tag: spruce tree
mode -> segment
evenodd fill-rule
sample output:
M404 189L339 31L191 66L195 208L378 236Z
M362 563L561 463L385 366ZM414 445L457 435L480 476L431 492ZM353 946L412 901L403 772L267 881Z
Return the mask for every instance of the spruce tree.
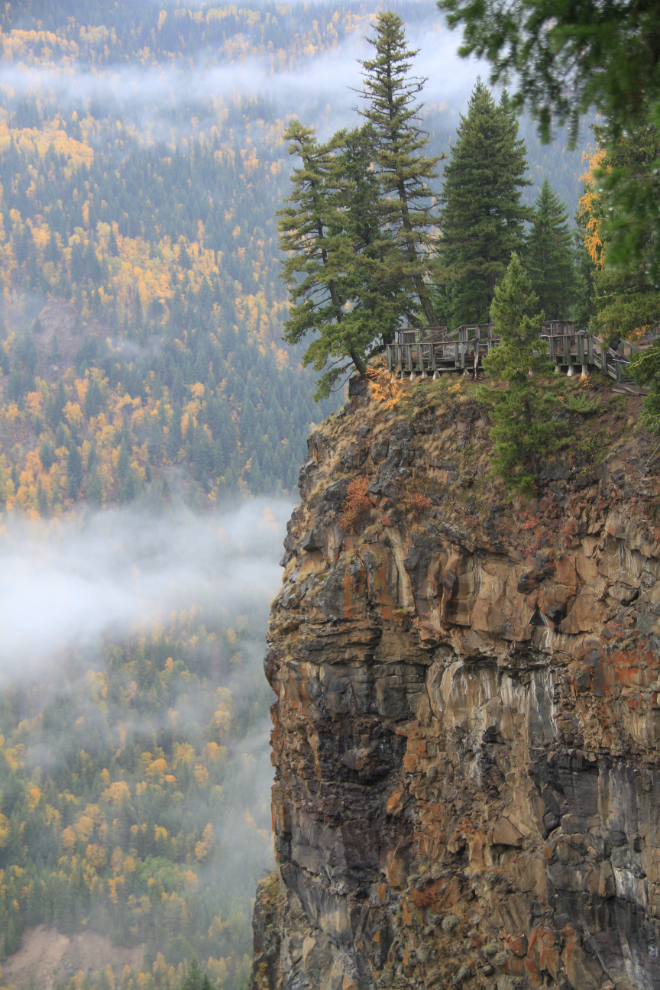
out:
M363 173L369 167L364 152L364 139L353 136L348 144L345 131L336 133L327 144L319 144L313 130L293 120L284 136L289 142L289 153L299 155L302 164L292 172L293 191L284 208L278 212L279 246L288 255L283 264L282 277L288 287L292 303L283 338L293 345L309 335L313 338L303 357L303 363L324 372L319 381L315 398L324 398L352 366L364 375L367 360L376 342L380 340L382 327L393 322L387 312L391 288L384 278L378 292L380 247L362 242L362 237L371 230L368 214L368 181L359 183L347 170L349 165L356 171L355 155ZM367 258L362 257L368 247L372 254ZM351 213L355 193L356 214Z
M569 319L576 292L576 277L575 255L572 236L567 224L568 216L563 205L552 189L547 178L535 203L532 225L526 238L524 260L526 270L530 276L533 290L539 298L539 307L544 310L546 319L557 320Z
M83 464L82 457L75 438L72 438L69 450L67 461L68 494L70 499L76 499L82 482L83 470Z
M103 500L103 491L100 478L97 470L95 467L91 474L87 489L87 501L95 508L101 507Z
M518 125L505 93L498 106L485 85L479 80L470 98L467 116L461 117L451 158L444 170L440 224L441 230L439 276L444 319L451 325L487 322L495 286L503 276L514 252L519 252L523 246L524 222L533 216L532 210L521 203L521 189L532 183L524 176L527 168L525 145L517 136Z
M368 329L371 347L380 347L393 340L394 332L404 317L407 322L413 319L417 306L412 286L407 286L400 251L392 232L383 221L382 185L377 171L372 167L375 155L374 136L372 127L368 124L341 135L341 148L334 162L337 190L337 203L351 250L347 283L351 297L352 319Z
M478 389L478 400L491 407L493 451L492 470L510 486L525 489L531 488L539 471L539 456L551 450L558 424L551 418L556 404L551 388L542 388L538 379L551 370L540 336L544 313L538 311L538 299L532 290L530 278L523 271L518 255L514 253L502 282L495 288L490 313L496 334L501 338L500 345L483 361L487 373L501 388L482 386Z
M410 75L411 64L418 51L408 47L402 19L390 10L377 15L375 38L366 38L374 50L374 58L362 61L364 84L362 95L367 102L360 112L369 125L373 146L374 162L381 191L381 226L393 239L396 251L388 257L390 283L397 287L405 287L410 295L416 296L427 324L433 327L437 322L428 281L430 273L429 259L435 245L429 229L434 220L431 210L433 191L429 184L437 175L436 166L443 156L430 157L424 153L429 135L417 124L422 107L417 98L425 83L424 79Z
M313 131L294 119L283 136L289 143L289 153L299 156L301 165L292 172L293 191L284 208L278 212L279 247L288 254L283 264L282 277L288 287L292 303L285 326L284 339L294 345L308 335L313 335L314 339L303 356L303 364L312 363L315 370L322 370L331 364L321 380L324 395L331 390L337 379L346 369L346 357L361 374L366 368L365 350L369 340L355 340L344 329L349 290L341 274L348 262L348 244L339 242L338 233L342 226L334 211L335 179L332 160L336 145L336 139L327 144L319 144Z

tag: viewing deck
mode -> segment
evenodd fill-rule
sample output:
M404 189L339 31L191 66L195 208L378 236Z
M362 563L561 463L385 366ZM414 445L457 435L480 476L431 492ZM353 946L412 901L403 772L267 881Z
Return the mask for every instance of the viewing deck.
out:
M390 372L396 374L437 378L443 372L470 371L476 374L481 367L482 359L500 344L500 338L493 333L493 324L463 325L451 331L446 327L435 327L422 329L408 328L397 331L395 343L387 345L387 362ZM554 362L557 370L565 370L570 377L578 372L585 374L592 368L608 375L620 384L629 384L634 380L624 373L634 354L644 349L625 340L620 341L616 350L605 344L601 338L584 330L575 331L574 323L566 321L548 321L543 324L541 339L547 341L549 358Z

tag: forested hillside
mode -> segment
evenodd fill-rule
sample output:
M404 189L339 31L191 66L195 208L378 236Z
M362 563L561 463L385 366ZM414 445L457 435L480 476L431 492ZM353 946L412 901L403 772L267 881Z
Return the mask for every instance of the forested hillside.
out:
M327 138L356 100L345 84L355 78L355 44L372 24L375 6L368 3L223 6L178 3L30 0L5 4L0 12L0 550L27 546L15 520L27 519L45 545L69 546L74 536L66 520L74 516L91 559L99 545L85 542L90 510L181 526L172 512L183 504L214 527L229 504L260 496L293 500L309 428L344 401L341 390L314 404L315 374L301 363L302 349L281 340L289 309L280 270L275 214L290 191L290 158L282 135L294 114ZM23 936L40 925L67 934L95 931L144 954L141 970L56 974L69 988L179 988L195 956L214 987L236 990L247 981L253 883L272 855L268 813L268 761L264 723L270 698L260 670L268 595L246 582L240 602L186 599L166 617L119 623L84 648L73 634L66 650L45 649L31 677L21 653L0 647L0 987L23 986L11 976ZM566 155L560 142L543 149L528 130L529 204L547 176L572 211L578 202L580 157ZM432 91L424 120L433 155L449 150L464 96ZM254 516L257 552L274 560L284 516L260 502ZM434 4L394 4L415 38L438 26ZM229 571L246 551L238 539L225 563ZM430 75L437 56L432 46L421 70Z
M25 100L6 120L0 169L2 189L2 272L5 289L5 341L2 347L3 460L0 469L0 497L7 506L41 511L87 496L97 504L128 500L157 478L161 488L177 466L186 465L204 495L233 494L241 484L256 493L294 487L308 424L328 411L311 408L311 376L296 367L295 355L281 350L279 327L284 300L278 285L271 218L279 200L281 162L259 160L247 126L259 108L250 104L232 109L245 128L245 148L224 146L218 131L179 150L143 144L120 123L71 113L67 121L41 110L36 100Z

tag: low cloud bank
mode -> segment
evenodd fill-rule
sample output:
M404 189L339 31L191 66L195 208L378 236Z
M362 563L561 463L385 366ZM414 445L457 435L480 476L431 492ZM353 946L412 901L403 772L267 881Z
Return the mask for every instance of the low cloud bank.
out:
M35 521L9 521L0 534L0 688L8 681L30 677L62 653L74 649L94 649L105 635L121 636L134 629L164 620L171 611L198 605L219 604L230 612L241 612L246 604L261 600L265 612L280 583L281 544L292 505L285 501L258 499L231 510L200 516L180 508L156 517L126 509L43 523Z
M205 102L218 98L228 99L237 94L262 97L281 115L299 114L304 117L305 108L325 104L331 109L332 126L340 126L343 116L349 124L350 109L359 101L355 90L361 88L361 70L357 60L370 57L372 50L361 33L355 33L335 48L299 59L295 67L280 69L270 57L250 57L243 61L217 64L217 52L209 53L207 63L184 69L165 65L142 68L131 66L113 67L102 72L92 72L85 68L45 69L7 65L0 67L0 84L19 98L38 93L43 97L51 93L62 111L89 101L112 106L142 118L152 134L160 129L167 138L168 121L154 119L153 107L165 114L179 111L190 103ZM442 17L432 4L427 19L414 21L407 29L410 45L421 50L414 63L415 74L429 78L423 96L427 105L443 107L454 113L464 108L479 71L487 76L487 67L474 60L462 60L456 55L461 36L448 30Z

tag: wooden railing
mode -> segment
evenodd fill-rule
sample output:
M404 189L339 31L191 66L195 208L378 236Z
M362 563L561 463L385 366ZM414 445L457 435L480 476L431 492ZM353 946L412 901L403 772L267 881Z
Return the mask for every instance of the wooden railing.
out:
M423 329L408 328L398 331L394 343L387 345L387 362L390 372L395 373L436 377L444 371L478 370L484 357L500 344L500 338L494 335L493 326L489 324L463 325L450 332L444 327ZM573 323L566 321L549 321L544 323L541 339L547 342L548 355L558 369L564 368L572 375L577 367L582 371L594 367L621 383L632 380L624 373L634 354L643 349L628 341L620 341L616 350L609 346L599 337L583 330L575 332Z

